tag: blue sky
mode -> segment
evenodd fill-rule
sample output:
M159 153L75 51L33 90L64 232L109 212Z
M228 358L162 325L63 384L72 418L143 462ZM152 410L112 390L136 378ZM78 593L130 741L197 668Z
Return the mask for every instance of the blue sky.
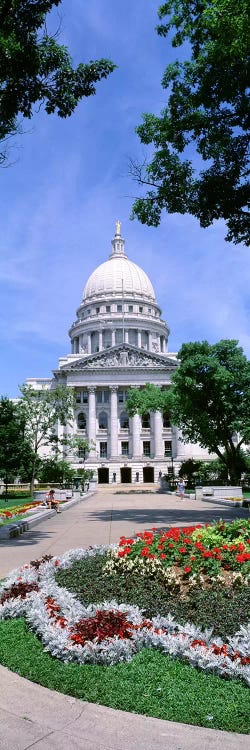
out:
M134 131L144 111L160 113L165 103L165 94L160 83L166 64L178 54L166 40L158 37L155 31L158 2L107 0L92 0L90 4L77 0L64 0L49 22L55 32L60 17L60 41L69 47L75 64L107 56L119 66L110 77L98 85L96 96L82 101L70 119L64 121L40 111L29 121L24 122L25 134L16 138L12 152L13 166L0 170L1 208L0 271L1 314L0 331L0 394L15 397L18 393L18 385L28 377L49 377L59 358L70 351L68 331L82 296L82 290L91 271L108 257L116 219L120 219L128 256L148 273L156 292L156 296L171 330L169 349L174 352L186 341L207 339L212 343L222 338L238 338L248 356L250 352L249 312L250 308L250 252L247 248L226 243L224 222L217 222L205 231L193 217L177 215L164 216L159 228L149 228L129 219L133 198L141 193L129 176L129 157L143 159L146 153Z

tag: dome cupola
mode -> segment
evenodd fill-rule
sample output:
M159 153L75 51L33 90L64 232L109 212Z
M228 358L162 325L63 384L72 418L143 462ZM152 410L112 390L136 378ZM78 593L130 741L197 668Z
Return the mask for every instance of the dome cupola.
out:
M129 260L124 250L125 242L121 235L121 224L117 220L115 236L112 241L112 251L108 260L97 267L90 276L85 286L83 293L83 302L90 302L100 297L105 297L120 295L143 299L148 301L155 302L155 295L153 287L146 273L136 264Z

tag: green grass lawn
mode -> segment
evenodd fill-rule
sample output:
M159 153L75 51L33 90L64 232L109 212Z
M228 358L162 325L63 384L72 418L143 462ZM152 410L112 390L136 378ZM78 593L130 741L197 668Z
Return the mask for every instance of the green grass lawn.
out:
M91 702L123 710L163 719L241 733L250 733L249 689L237 679L228 681L192 668L178 659L174 660L155 650L145 649L138 654L128 663L121 663L111 667L87 665L69 665L61 663L45 652L37 637L29 631L24 619L1 621L0 626L0 662L5 666L32 681L57 691Z

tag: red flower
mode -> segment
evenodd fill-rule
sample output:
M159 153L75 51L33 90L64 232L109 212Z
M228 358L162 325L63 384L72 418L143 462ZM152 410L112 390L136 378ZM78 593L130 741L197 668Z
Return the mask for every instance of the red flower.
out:
M141 551L140 555L146 557L148 557L149 553L149 549L148 547L144 547Z
M166 554L162 553L161 552L160 557L161 559L165 559L166 558Z
M241 554L237 554L236 557L237 562L243 563L249 560L250 560L250 554L248 553L243 553Z
M179 552L183 554L186 553L187 549L186 551L186 547L180 547L179 550Z
M186 573L190 573L191 571L191 567L190 566L186 566L184 569L185 574Z
M240 543L237 545L238 547L239 552L244 552L245 548L245 544L244 543Z
M213 556L213 552L211 551L205 551L202 553L202 557L205 558L212 558Z

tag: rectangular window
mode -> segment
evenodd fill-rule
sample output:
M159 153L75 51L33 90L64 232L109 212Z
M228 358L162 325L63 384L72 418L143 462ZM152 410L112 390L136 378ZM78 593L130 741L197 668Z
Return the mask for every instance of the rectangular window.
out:
M150 456L150 441L143 441L143 455L146 456Z
M97 391L97 403L101 404L104 403L109 403L109 391L107 390L101 390Z
M107 442L100 442L100 458L107 458Z
M111 310L110 305L106 305L106 312L109 313L110 313L110 308Z
M83 403L88 403L88 393L87 391L83 391L82 394L82 399Z
M128 308L128 310L129 312L133 312L133 305L129 305Z
M127 441L122 441L121 444L121 451L122 455L129 455L129 442Z
M84 461L86 456L86 450L85 448L83 449L79 449L78 451L78 455L79 459Z
M128 391L126 390L118 390L118 403L125 403L127 401L128 395Z
M117 312L121 313L122 311L122 305L117 305Z
M170 441L164 441L164 455L167 457L171 457L172 455L172 442Z
M100 310L100 307L96 307L96 314L99 314Z
M141 305L139 308L139 313L143 313L143 308Z
M79 390L76 394L76 403L81 403L81 393Z

